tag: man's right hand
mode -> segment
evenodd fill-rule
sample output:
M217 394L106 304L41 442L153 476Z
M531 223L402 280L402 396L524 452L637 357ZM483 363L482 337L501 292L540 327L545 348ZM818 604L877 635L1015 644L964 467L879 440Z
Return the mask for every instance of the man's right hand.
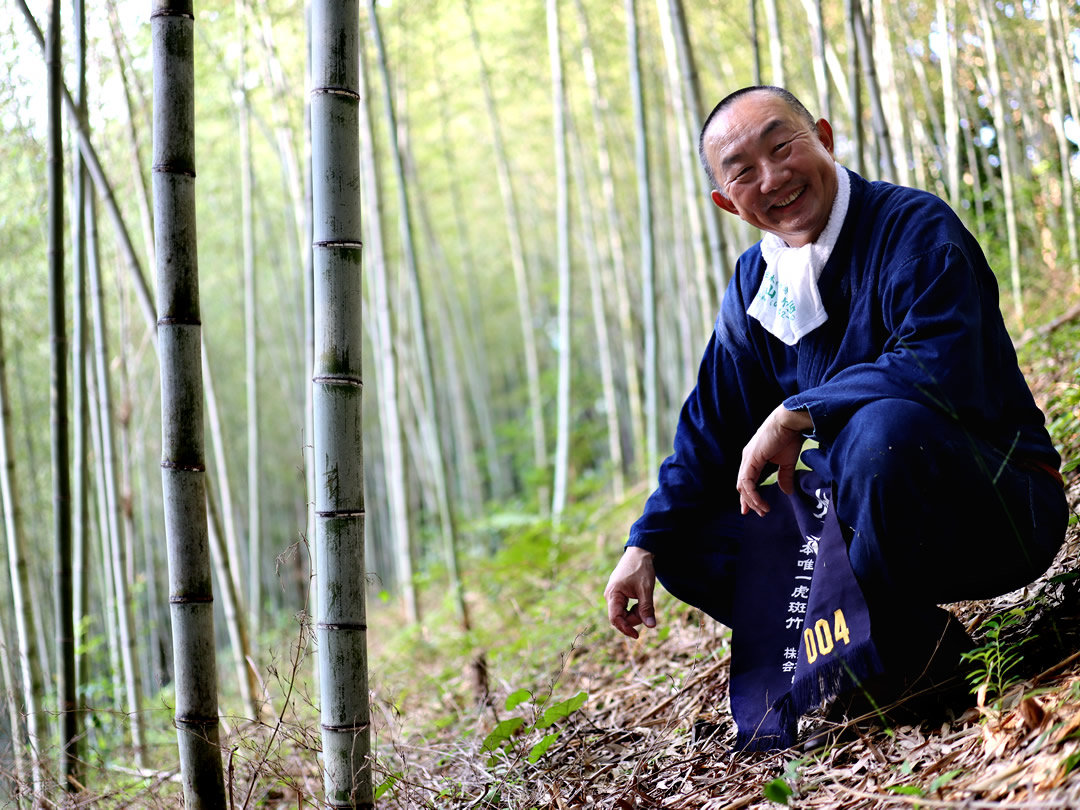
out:
M648 627L656 627L653 603L653 593L656 579L652 553L638 547L627 547L611 575L604 593L607 604L610 624L625 635L635 639L639 637L636 627L642 624ZM630 606L630 600L636 600L636 604Z

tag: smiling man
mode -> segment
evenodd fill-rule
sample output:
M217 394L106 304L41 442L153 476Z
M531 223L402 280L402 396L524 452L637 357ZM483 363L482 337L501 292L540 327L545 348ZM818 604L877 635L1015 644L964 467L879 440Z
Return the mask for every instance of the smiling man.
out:
M768 600L786 600L788 630L795 632L799 666L816 664L826 646L838 664L782 711L802 713L811 697L832 699L833 717L855 708L859 694L884 707L921 692L897 718L937 720L964 690L945 689L971 639L940 603L990 597L1029 583L1048 567L1063 538L1068 516L1056 452L1021 372L999 310L997 283L978 243L944 202L927 192L864 179L834 162L832 129L781 87L750 87L733 93L718 104L704 124L698 146L716 205L763 231L761 240L741 255L701 363L697 383L681 411L673 448L605 590L611 625L635 639L640 626L656 627L652 593L657 578L670 593L734 629L733 684L740 636L767 635ZM796 463L807 437L818 444L801 455L820 485L814 492L836 523L840 561L809 583L773 584L781 568L753 558L756 548L789 525L770 512L787 501L761 482L774 469L783 494L799 490ZM857 630L839 608L812 624L812 589L833 587L828 598L863 617ZM853 631L867 636L861 661L842 660ZM798 675L795 647L782 646L776 666ZM817 534L794 537L791 544L818 555ZM763 713L782 713L774 692L765 695ZM791 744L788 732L755 747Z

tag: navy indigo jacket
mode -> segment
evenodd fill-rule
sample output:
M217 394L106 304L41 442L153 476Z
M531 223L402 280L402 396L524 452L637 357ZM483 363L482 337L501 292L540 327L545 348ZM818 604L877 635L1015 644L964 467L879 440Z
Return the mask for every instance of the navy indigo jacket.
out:
M825 448L863 404L883 398L906 398L946 413L1011 456L1057 468L1060 462L1022 373L1000 312L997 283L978 243L946 203L928 192L863 179L850 170L851 198L844 225L818 284L829 320L789 348L745 312L761 281L765 266L758 243L741 255L700 366L697 384L683 406L674 441L674 452L661 465L658 485L631 530L628 544L659 553L707 541L719 512L739 507L735 484L743 446L776 405L810 411L816 437Z

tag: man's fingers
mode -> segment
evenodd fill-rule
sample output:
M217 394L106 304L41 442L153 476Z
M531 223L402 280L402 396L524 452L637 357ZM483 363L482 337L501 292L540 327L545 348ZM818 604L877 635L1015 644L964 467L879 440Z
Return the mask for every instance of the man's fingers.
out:
M635 630L633 625L629 622L625 616L620 616L611 622L613 627L623 634L631 638L635 639L639 638L639 633Z
M605 594L608 607L608 615L610 624L620 629L619 623L623 621L626 614L629 600L625 594L618 590L614 590L609 589Z
M639 637L636 627L643 624L648 627L652 628L656 626L655 615L651 597L647 600L641 600L632 607L628 607L629 600L623 593L616 593L609 596L608 602L609 610L609 623L623 634L635 639Z
M642 623L636 606L627 610L627 598L620 594L618 599L609 601L609 621L612 626L623 634L635 639L640 636L634 627Z
M747 478L743 478L738 481L737 489L740 495L740 504L741 514L745 515L750 511L754 511L757 515L762 516L769 511L769 507L766 501L761 497L753 479Z
M652 561L652 554L636 547L626 548L623 556L610 577L604 594L607 603L609 623L623 634L636 639L639 634L634 628L643 624L650 628L656 626L653 604L653 594L655 582L655 573Z
M783 465L778 468L777 479L781 491L789 495L794 492L795 480L795 465Z
M632 610L631 614L636 614L639 621L635 623L643 623L646 627L653 628L656 626L655 616L651 593L647 597L643 597Z

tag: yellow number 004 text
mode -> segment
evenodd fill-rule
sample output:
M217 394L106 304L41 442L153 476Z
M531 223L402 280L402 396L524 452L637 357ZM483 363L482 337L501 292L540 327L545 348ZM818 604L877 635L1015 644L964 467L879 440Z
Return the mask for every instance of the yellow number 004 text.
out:
M850 633L842 610L837 609L834 613L832 628L826 618L818 619L812 628L807 626L804 630L804 645L808 664L814 663L819 655L827 655L832 652L836 643L843 641L845 645L850 644Z

